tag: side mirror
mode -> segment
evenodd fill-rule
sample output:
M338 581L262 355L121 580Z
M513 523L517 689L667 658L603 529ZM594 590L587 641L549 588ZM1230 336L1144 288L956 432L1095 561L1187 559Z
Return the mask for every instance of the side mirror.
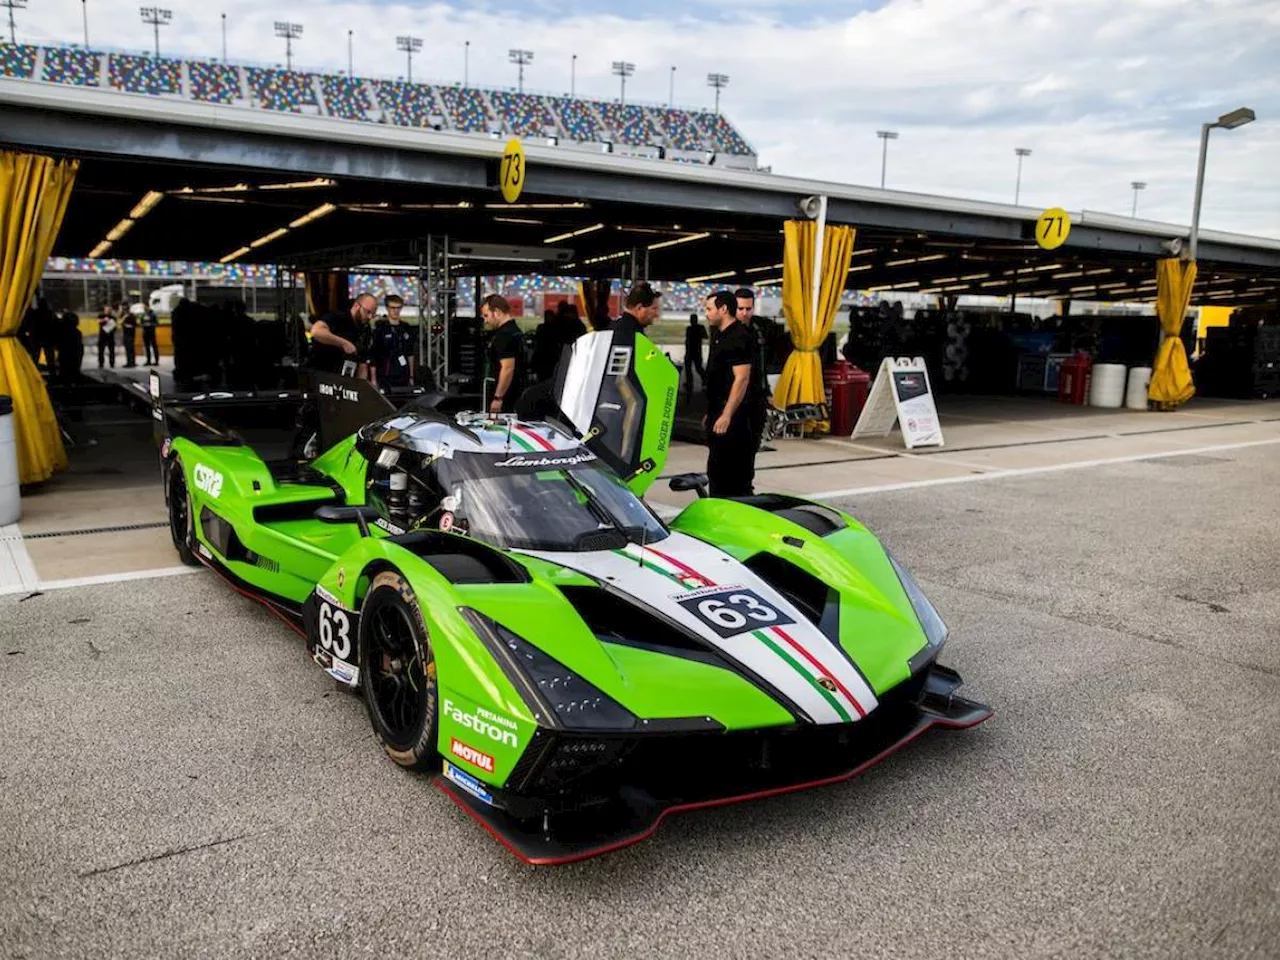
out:
M706 474L696 473L687 473L672 477L669 482L669 488L675 492L686 492L692 490L696 490L699 497L704 498L708 496L707 488L709 480Z
M379 514L374 507L366 505L340 506L331 505L324 505L315 510L313 516L318 520L325 523L355 523L359 525L361 536L369 536L368 522L378 520Z

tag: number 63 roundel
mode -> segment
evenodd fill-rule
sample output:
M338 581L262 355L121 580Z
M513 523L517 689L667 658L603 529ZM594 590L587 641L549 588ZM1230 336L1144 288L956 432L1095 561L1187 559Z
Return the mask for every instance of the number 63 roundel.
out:
M358 631L358 614L344 607L333 598L317 590L308 601L304 614L308 638L313 652L329 654L333 659L350 662L355 662Z
M756 591L743 587L730 587L713 592L701 592L689 597L676 600L680 605L707 627L724 639L762 629L793 624L794 620L762 597Z

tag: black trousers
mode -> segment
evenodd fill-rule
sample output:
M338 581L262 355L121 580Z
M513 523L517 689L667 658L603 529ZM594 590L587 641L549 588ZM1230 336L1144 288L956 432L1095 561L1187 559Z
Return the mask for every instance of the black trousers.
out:
M106 335L100 334L98 340L98 368L104 367L104 356L109 355L109 364L113 369L115 366L115 342L114 335Z
M136 365L136 335L135 331L123 330L122 341L125 354L125 366L132 367Z
M142 338L145 354L144 364L159 364L159 354L155 328L142 327Z
M709 481L709 494L713 497L729 497L750 496L754 491L755 458L759 441L745 416L736 417L725 434L719 435L712 430L713 419L709 415L707 437L708 451L707 474Z

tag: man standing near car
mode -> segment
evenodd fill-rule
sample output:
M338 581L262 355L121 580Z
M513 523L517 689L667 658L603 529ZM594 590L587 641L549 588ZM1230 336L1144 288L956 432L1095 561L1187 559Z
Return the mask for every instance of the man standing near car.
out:
M138 316L134 311L132 304L124 303L121 322L122 340L125 356L125 368L131 368L136 367L137 332L139 324Z
M511 314L511 309L507 299L498 294L490 294L481 301L481 312L485 324L491 332L488 349L486 381L491 380L495 382L488 409L491 414L511 413L526 385L526 358L523 335Z
M361 351L362 342L367 340L369 326L376 313L376 299L371 293L361 293L347 310L338 310L327 313L314 322L311 329L311 339L306 367L315 370L352 376L362 375L366 360Z
M755 302L754 292L749 288L742 287L735 291L737 321L745 326L753 341L753 375L752 405L748 413L757 448L759 447L765 424L769 392L765 359L767 353L766 330L762 323L757 323L754 312Z
M721 290L705 299L708 324L717 330L707 359L705 383L708 410L703 422L707 432L708 455L707 472L711 497L747 496L752 494L758 441L750 413L758 400L753 369L756 365L755 340L747 325L738 320L738 305L736 296L727 290Z
M615 343L617 334L644 334L649 326L656 322L660 315L660 303L661 293L657 291L646 281L639 281L632 286L625 299L623 312L620 318L614 323L612 328L615 332Z
M416 362L416 346L413 328L401 321L404 299L394 293L386 297L384 302L387 313L386 319L378 321L373 329L370 380L383 389L409 387L414 381Z
M144 308L140 321L145 358L144 365L159 365L159 354L157 340L158 319L154 310L149 305Z

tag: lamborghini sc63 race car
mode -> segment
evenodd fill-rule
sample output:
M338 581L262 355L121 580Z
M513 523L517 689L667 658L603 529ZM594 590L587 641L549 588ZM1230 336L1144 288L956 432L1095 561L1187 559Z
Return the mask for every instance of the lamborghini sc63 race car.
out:
M536 863L566 862L620 847L649 836L667 813L847 779L932 726L966 728L987 719L990 709L955 695L961 678L936 662L948 630L915 581L855 518L829 506L775 493L734 500L700 497L667 525L636 495L660 472L670 434L673 383L641 336L610 366L608 333L589 335L560 395L566 424L440 411L426 401L393 411L368 383L320 376L321 456L308 464L267 462L235 436L163 402L153 385L173 543L184 562L205 564L299 628L314 661L340 683L362 693L374 732L393 762L436 775L436 784L522 859ZM672 481L677 488L698 488L706 479L691 474Z

